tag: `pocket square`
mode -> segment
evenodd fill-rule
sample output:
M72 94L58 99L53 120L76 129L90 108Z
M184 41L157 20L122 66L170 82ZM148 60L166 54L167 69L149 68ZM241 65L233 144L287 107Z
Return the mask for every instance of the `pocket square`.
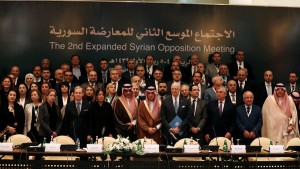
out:
M185 106L182 106L182 108L185 108Z
M88 111L88 109L84 109L83 111Z

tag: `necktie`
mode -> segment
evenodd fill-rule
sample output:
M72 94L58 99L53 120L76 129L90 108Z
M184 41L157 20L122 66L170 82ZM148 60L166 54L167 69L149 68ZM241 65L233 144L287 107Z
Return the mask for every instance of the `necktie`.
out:
M133 75L133 72L130 72L130 77L134 76Z
M175 107L175 112L177 115L178 107L177 98L175 98L174 109Z
M250 114L250 108L251 107L247 106L247 110L246 110L247 112L248 118Z
M193 71L193 75L197 70L196 69L196 66L192 66L194 67Z
M241 68L241 63L239 63L239 68L237 69L241 69L242 67Z
M80 104L82 103L78 102L76 106L76 109L79 116L80 114Z
M232 96L232 102L235 102L236 101L235 96L234 94L230 95Z
M240 83L240 91L243 91L243 83Z
M292 92L295 91L295 87L296 86L292 85L292 91L291 89Z
M222 115L222 111L223 107L222 101L220 101L219 104L219 109L220 117Z
M195 104L196 100L194 98L192 105L192 109L195 117L195 111L196 113L195 109L196 110Z
M269 83L267 86L267 92L268 96L271 95L272 95L272 91L271 86Z
M147 72L150 76L150 66L147 66Z
M103 80L102 78L104 85L107 81L107 75L108 74L104 73L102 75Z

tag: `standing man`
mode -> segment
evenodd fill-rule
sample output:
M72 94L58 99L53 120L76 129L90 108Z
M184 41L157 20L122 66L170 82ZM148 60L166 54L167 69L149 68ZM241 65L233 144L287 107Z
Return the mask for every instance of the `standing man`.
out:
M252 141L256 138L260 137L261 130L262 124L262 117L261 108L258 106L253 104L254 96L252 92L248 91L246 91L243 95L243 97L244 105L237 107L236 112L237 110L236 122L238 133L237 138L241 139L240 142L241 144L250 145Z
M256 93L257 99L255 99L255 101L258 105L258 106L262 107L265 101L268 96L273 95L273 90L274 92L275 85L272 81L273 79L273 75L272 71L268 70L264 72L264 82L259 85L257 89L257 95Z
M72 55L71 58L71 70L73 74L74 82L79 83L80 83L79 79L82 75L86 74L85 69L84 67L80 65L80 59L79 55L75 54L76 55Z
M299 92L300 88L299 84L297 84L298 76L296 72L290 72L289 75L289 84L286 85L287 93L290 94L295 91L295 92Z
M99 80L96 78L98 78L97 73L96 71L90 71L88 75L88 82L84 83L81 85L84 89L89 85L93 87L95 91L96 91L101 88L103 88L103 84L97 81Z
M202 75L204 75L200 72L195 72L193 75L192 80L192 84L190 85L196 85L198 86L199 94L198 98L204 100L204 93L206 88L205 85L204 85L201 83L202 79Z
M211 77L213 77L219 74L219 69L221 62L220 64L221 60L221 54L218 52L214 52L213 54L212 61L213 59L213 63L207 65L205 74Z
M209 144L209 141L215 137L225 137L229 139L232 137L235 129L235 123L236 111L235 107L230 101L226 100L225 99L227 93L225 87L221 86L216 89L216 94L217 100L216 100L209 102L207 107L208 113L208 119L206 127L205 141Z
M191 108L189 100L186 99L179 95L180 91L180 85L177 83L173 83L171 86L171 96L169 96L162 101L161 112L160 111L161 116L161 120L163 125L163 133L167 138L167 140L171 140L171 138L175 141L182 138L186 138L188 135L188 124L190 119L191 113Z
M204 143L204 129L207 119L207 111L206 102L203 100L199 99L199 89L197 85L192 85L190 89L190 93L191 99L190 97L191 103L191 108L192 112L191 119L189 123L190 129L190 136L194 138L195 139L200 139L200 145L203 145Z
M216 96L216 89L222 86L223 84L223 79L219 76L217 75L213 77L212 80L213 85L212 87L205 90L204 95L204 99L208 104L211 101L213 101L217 99Z
M299 136L298 123L297 110L293 101L291 97L287 94L285 86L281 83L277 83L275 87L273 95L267 97L266 101L264 102L262 110L262 114L263 124L261 132L263 137L269 138L275 142L277 142L280 144L286 145L289 140Z
M243 94L239 91L237 89L237 85L235 80L229 80L227 84L227 86L228 92L226 96L226 100L232 101L230 102L236 106L236 107L243 104Z
M129 137L130 141L135 141L137 138L136 127L137 123L138 103L138 102L133 93L132 86L131 84L124 84L122 88L122 94L116 102L114 111L116 128L118 133L119 134L126 138L127 137Z
M161 142L160 135L160 131L159 133L161 126L160 114L161 102L158 100L157 93L154 86L149 86L145 92L146 100L141 101L139 105L138 118L138 138L140 139L145 137L148 138L152 138L156 143L160 144Z
M145 68L146 72L145 77L147 79L153 79L153 74L154 70L158 67L154 65L154 57L151 55L147 55L145 58Z
M103 84L105 87L107 83L111 81L110 78L110 72L108 68L108 60L105 58L101 58L100 61L100 70L98 74L98 78L99 82L103 83Z
M246 68L248 71L248 78L254 80L254 75L253 73L251 64L248 63L244 61L245 53L243 50L236 50L234 54L235 57L233 61L229 64L228 65L230 76L235 80L237 80L237 73L239 69Z
M131 81L129 80L135 75L136 75L135 71L135 67L136 63L134 59L128 59L126 66L127 67L127 71L126 71L122 74L123 78L127 79L127 81Z
M66 107L64 119L63 124L63 134L69 135L75 141L78 137L80 140L80 146L81 148L86 147L87 142L89 142L91 138L89 137L88 136L88 125L89 117L88 115L89 105L88 101L84 100L83 97L84 95L83 88L79 86L76 86L74 90L74 96L75 100L68 103Z

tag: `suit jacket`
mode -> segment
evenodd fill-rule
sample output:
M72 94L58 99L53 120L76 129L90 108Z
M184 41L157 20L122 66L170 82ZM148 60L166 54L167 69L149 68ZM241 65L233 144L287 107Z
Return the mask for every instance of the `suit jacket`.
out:
M237 85L237 90L241 92L242 93L244 93L246 91L252 91L250 92L255 93L255 86L254 82L250 79L246 79L248 80L243 82L245 82L243 90L241 90L239 84L240 86L239 82L240 83L238 80L236 81Z
M171 65L166 65L163 72L163 80L165 81L169 81L173 80L172 75ZM186 71L185 68L186 67L180 66L180 70L182 74L183 79L182 80L186 81L186 78L189 78L184 76Z
M229 80L232 80L231 76L225 75L226 76L221 76L223 80L223 86L225 86L226 87Z
M39 136L45 136L43 137L49 136L51 135L53 131L50 129L50 119L47 104L47 102L43 102L39 107L38 119L39 121L40 126L37 126L38 129L39 127ZM57 105L53 104L54 107L55 105L57 116L56 129L54 131L55 132L59 135L62 127L62 117L60 112L60 108Z
M250 132L252 131L255 132L257 138L258 137L259 137L261 132L262 122L262 114L260 106L252 105L252 109L249 118L246 111L245 105L242 105L238 107L236 109L237 114L236 115L236 123L238 131L238 138L241 139L241 143L248 144L248 145L255 139L246 139L243 135L244 131L246 130Z
M66 107L63 125L63 134L68 135L75 140L77 139L75 138L79 138L80 140L81 147L85 147L87 142L88 127L89 117L88 111L90 106L88 102L84 100L82 100L81 110L79 114L77 112L75 100L68 103Z
M232 78L235 76L237 76L238 66L236 62L236 60L227 65L228 67L229 73ZM253 72L252 67L249 63L245 62L244 63L244 68L246 68L248 72L248 76L247 76L248 78L253 80L254 79L254 75Z
M31 130L32 116L32 110L33 104L31 103L28 104L27 103L24 109L25 119L24 131L23 134L26 135L27 135L27 133ZM39 131L40 122L41 121L37 120L36 125L37 131ZM41 105L40 103L39 106ZM38 118L37 116L36 118Z
M103 83L102 73L101 69L97 74L98 74L98 81L104 84L105 85L107 85ZM108 84L111 80L110 76L110 72L111 71L107 70L107 82Z
M255 96L255 101L254 99L255 104L256 104L261 107L263 106L264 102L268 96L265 84L265 82L264 82L260 84L259 84L257 88L257 90ZM273 94L275 86L275 84L273 83L271 83L272 93Z
M182 122L178 127L180 130L181 131L183 132L182 135L176 135L177 139L186 138L188 135L188 124L190 120L191 112L191 106L189 100L186 99L180 96L179 98L179 102L177 114L175 111L173 103L172 96L169 96L162 101L162 102L160 114L161 116L161 120L163 127L163 131L164 135L168 138L169 141L171 139L171 135L169 134L169 130L171 127L169 123L176 117L176 115L181 118Z
M208 103L207 109L208 111L208 119L206 127L206 131L205 133L210 135L211 140L212 139L217 136L218 137L224 137L227 132L230 132L232 136L233 134L234 136L235 125L236 109L234 105L229 101L228 100L223 103L223 110L222 115L220 115L219 110L219 102L220 101L216 100Z
M236 91L236 97L235 95L236 103L234 104L236 108L238 106L239 106L243 104L243 94L238 91ZM231 102L232 102L231 97L231 95L228 91L225 99Z
M73 70L73 66L71 64L70 69L71 72L72 70L73 74L73 82L75 83L79 83L80 85L80 81L79 78L81 77L77 78L74 74ZM86 76L86 74L85 67L80 65L79 70L80 68L81 76Z
M129 71L125 71L124 73L123 71L122 78L128 79L126 80L131 81L131 77ZM133 73L133 76L136 75L135 70Z
M207 88L204 92L204 100L208 103L211 101L213 101L217 99L216 96L216 92L212 86L211 88Z
M16 102L14 104L14 114L10 111L9 111L8 107L8 103L3 104L0 111L0 125L2 129L1 128L0 132L8 125L16 128L16 133L18 134L22 134L24 129L24 125L25 119L24 111L23 107Z
M198 98L197 100L197 104L196 109L194 114L194 109L192 106L191 109L191 119L189 123L190 128L194 127L199 128L200 128L200 132L196 133L198 134L192 134L190 131L190 136L193 136L194 138L198 138L202 139L205 125L207 120L207 110L206 103L205 101Z
M291 93L291 87L289 82L287 85L286 83L286 90L289 96ZM293 91L299 92L300 90L300 86L297 82L295 85L295 90Z
M99 82L96 82L93 88L94 88L95 92L96 91L99 89L103 88L103 84ZM90 83L88 82L81 84L81 87L85 89Z
M148 66L144 65L145 73L145 78L148 79L154 79L153 76L154 70L158 68L158 66L154 65L153 66L152 70L152 74L149 74L147 71L147 67Z
M218 72L214 63L210 63L212 64L208 64L206 67L205 74L211 76L209 77L213 77L219 74L218 73Z

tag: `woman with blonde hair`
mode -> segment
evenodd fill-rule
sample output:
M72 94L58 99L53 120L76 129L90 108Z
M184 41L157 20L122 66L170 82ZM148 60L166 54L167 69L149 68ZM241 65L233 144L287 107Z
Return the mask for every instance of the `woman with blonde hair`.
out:
M115 103L118 98L117 94L116 87L113 83L109 83L108 85L107 83L106 90L106 96L105 101L111 104L112 108L114 108Z

